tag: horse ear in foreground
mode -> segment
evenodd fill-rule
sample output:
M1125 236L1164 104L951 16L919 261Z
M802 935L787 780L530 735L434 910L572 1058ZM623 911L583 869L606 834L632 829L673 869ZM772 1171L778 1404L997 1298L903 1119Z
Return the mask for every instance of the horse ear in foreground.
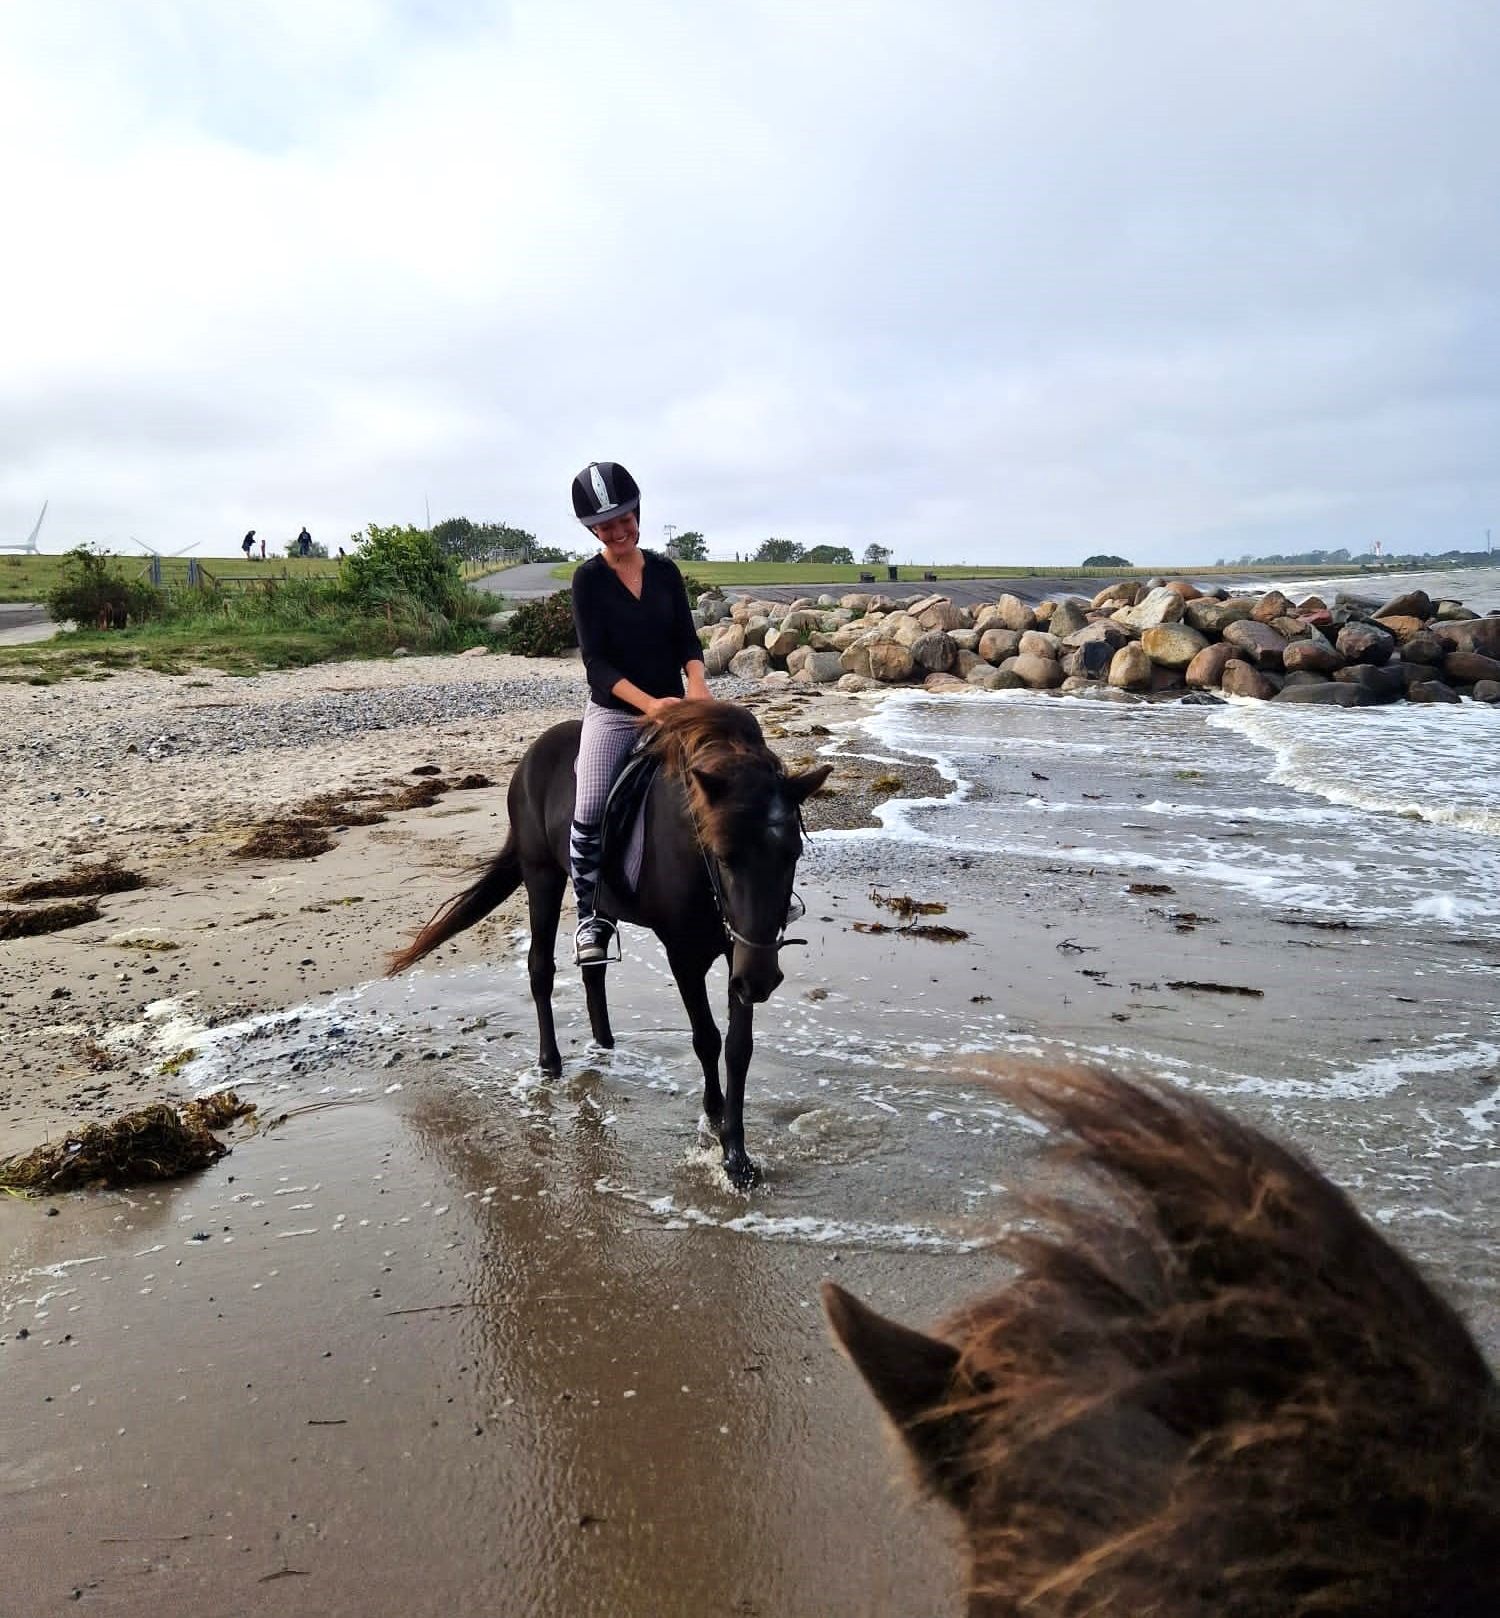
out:
M826 781L831 765L789 776L747 709L719 702L681 702L655 724L649 744L663 763L647 797L644 854L635 895L611 891L608 915L653 930L662 942L691 1023L693 1047L704 1073L703 1110L722 1145L725 1172L742 1189L758 1178L744 1143L743 1096L753 1045L753 1010L784 980L778 961L802 844L801 805ZM495 909L524 882L530 918L529 974L539 1025L541 1069L555 1077L563 1068L551 1005L557 929L568 879L568 856L580 723L574 720L550 728L526 751L508 790L509 831L505 844L473 885L446 903L387 968L399 973ZM591 1030L599 1045L613 1047L602 965L583 972ZM730 964L728 1041L722 1040L707 999L706 973L721 956ZM721 1049L725 1060L725 1087L718 1078Z
M833 1332L902 1437L924 1486L959 1513L970 1549L970 1618L1023 1614L1044 1618L1279 1618L1295 1614L1358 1614L1362 1618L1470 1618L1500 1613L1500 1387L1460 1317L1328 1180L1290 1151L1205 1103L1164 1086L1133 1084L1101 1071L1078 1068L1006 1086L1021 1107L1058 1128L1090 1188L1086 1200L1033 1206L1042 1223L1002 1243L1018 1273L996 1292L971 1303L928 1336L883 1318L831 1283L823 1298Z

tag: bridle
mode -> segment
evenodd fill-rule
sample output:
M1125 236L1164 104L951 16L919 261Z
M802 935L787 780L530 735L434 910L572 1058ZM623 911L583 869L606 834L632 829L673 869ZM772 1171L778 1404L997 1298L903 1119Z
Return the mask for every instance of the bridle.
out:
M807 945L807 939L787 938L786 929L806 914L805 902L793 888L787 913L774 942L760 942L747 938L733 926L724 893L722 869L718 859L704 841L695 816L690 813L696 839L702 856L717 914L728 945L737 945L751 950L774 951L789 945ZM800 836L807 836L798 810L798 828Z

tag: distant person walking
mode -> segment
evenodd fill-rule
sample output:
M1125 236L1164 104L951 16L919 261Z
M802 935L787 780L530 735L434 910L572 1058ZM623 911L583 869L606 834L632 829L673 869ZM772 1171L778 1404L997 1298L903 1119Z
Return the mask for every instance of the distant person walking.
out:
M298 554L304 558L310 555L312 540L309 530L304 524L297 537Z
M266 541L263 536L259 541L260 557L262 561L266 561Z
M250 560L252 548L255 542L255 531L252 529L246 533L242 541L242 550L246 559Z

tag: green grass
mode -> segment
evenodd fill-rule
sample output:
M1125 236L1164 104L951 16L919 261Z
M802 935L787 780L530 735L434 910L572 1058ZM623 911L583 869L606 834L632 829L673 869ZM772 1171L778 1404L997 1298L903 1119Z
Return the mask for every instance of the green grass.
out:
M246 578L265 577L317 578L337 576L338 559L269 557L266 562L246 561L242 554L196 558L215 579L229 581L228 588L238 588L233 581ZM0 554L0 602L42 602L60 578L65 556L46 554L34 555ZM162 582L169 587L186 584L189 558L162 558ZM146 578L150 560L144 554L117 554L113 558L128 576Z
M878 586L888 582L885 566L855 566L793 563L720 562L681 562L682 570L707 585L777 585L806 583L810 586L834 583L858 586L861 572L875 573ZM897 568L900 582L922 582L924 573L933 571L939 580L971 578L1022 579L1040 577L1106 581L1117 578L1242 576L1249 570L1237 567L1201 567L1177 568L1162 566L1128 568L1028 567L965 565L924 567L919 564ZM1275 567L1277 576L1327 577L1343 573L1359 574L1363 568L1309 567ZM565 583L578 563L558 563L551 576Z

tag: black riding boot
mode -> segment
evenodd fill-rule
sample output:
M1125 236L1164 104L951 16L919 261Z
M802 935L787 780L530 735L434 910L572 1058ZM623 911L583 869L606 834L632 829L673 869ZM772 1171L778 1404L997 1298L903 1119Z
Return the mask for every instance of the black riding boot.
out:
M575 939L575 963L585 967L605 964L609 958L609 945L615 929L612 922L595 914L595 901L602 854L601 827L585 826L574 820L570 834L570 863L578 914L578 923Z

